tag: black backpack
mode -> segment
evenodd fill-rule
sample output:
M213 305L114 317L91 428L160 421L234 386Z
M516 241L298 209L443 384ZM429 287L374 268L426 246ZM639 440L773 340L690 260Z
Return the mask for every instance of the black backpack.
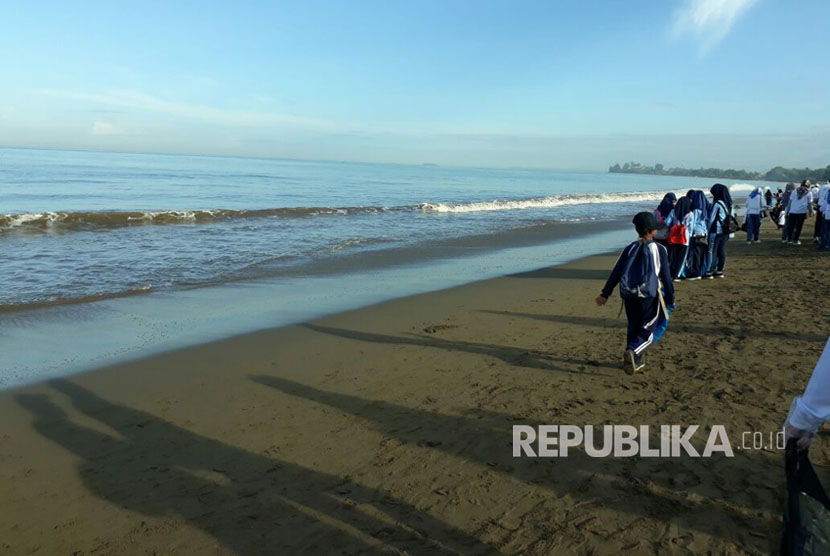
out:
M790 439L786 444L785 463L787 489L788 493L783 519L783 531L779 553L783 556L804 556L821 555L830 553L830 502L808 458L808 453L797 449L796 439Z
M723 209L724 215L720 221L722 228L722 234L732 234L740 230L741 227L736 217L733 215L722 201L717 201L716 204L720 204ZM710 228L710 233L716 233L716 226L717 222L713 222Z

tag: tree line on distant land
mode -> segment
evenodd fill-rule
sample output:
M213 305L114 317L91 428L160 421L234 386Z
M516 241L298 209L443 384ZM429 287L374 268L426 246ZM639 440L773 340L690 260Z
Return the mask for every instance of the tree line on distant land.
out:
M722 178L746 180L790 181L794 182L809 179L815 181L830 180L830 165L824 168L814 169L806 168L800 169L777 166L765 173L753 171L729 169L707 168L692 169L684 168L666 168L660 163L651 166L647 166L634 162L627 162L623 165L615 164L609 167L609 173L620 173L660 175Z

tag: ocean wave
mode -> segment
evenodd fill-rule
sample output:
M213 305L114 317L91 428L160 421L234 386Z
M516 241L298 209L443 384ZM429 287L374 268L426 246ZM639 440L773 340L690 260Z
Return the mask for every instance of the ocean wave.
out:
M325 215L344 215L360 213L377 213L405 209L409 207L390 208L382 207L283 207L266 209L216 209L194 210L137 211L67 211L11 214L0 215L0 230L63 230L67 231L97 229L119 228L131 226L206 223L228 220L249 218L292 217L298 218Z
M457 203L443 202L391 207L377 206L333 207L285 207L258 209L218 209L139 211L73 211L39 212L0 215L0 232L13 230L28 231L73 231L120 228L133 226L210 223L238 219L273 218L304 218L320 216L335 216L397 212L450 213L465 213L555 208L591 204L640 203L660 201L666 191L642 191L636 192L593 194L570 194L520 199ZM755 186L740 183L730 186L731 191L751 191Z
M593 194L555 195L535 198L512 200L495 200L487 202L478 202L458 204L442 203L425 203L420 206L421 210L428 212L455 213L530 209L539 208L554 208L586 204L633 203L652 201L660 201L666 193L665 191L653 192L640 192Z

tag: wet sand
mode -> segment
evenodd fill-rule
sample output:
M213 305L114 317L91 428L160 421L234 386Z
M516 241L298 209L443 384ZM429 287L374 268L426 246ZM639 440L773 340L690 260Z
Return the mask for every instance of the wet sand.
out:
M513 458L511 431L516 424L724 425L735 449L746 430L772 434L780 428L792 396L802 390L830 332L830 309L815 298L830 286L830 258L808 246L782 246L766 221L762 244L749 246L739 239L730 242L726 279L678 283L678 310L663 341L649 349L647 373L628 376L619 368L625 330L617 296L603 309L592 304L617 254L591 257L564 265L401 299L291 327L254 333L0 394L0 551L4 554L345 554L368 553L459 554L614 554L769 553L777 548L784 491L782 453L774 449L736 450L734 458L592 458L573 448L567 458ZM825 434L811 454L820 476L830 486L830 445Z

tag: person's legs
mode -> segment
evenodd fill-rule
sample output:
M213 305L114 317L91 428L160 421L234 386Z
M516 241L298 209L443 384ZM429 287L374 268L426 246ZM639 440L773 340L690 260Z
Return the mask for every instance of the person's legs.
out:
M793 221L793 229L792 234L791 241L798 241L803 227L804 222L806 218L806 214L791 214L790 216Z
M728 234L718 234L715 240L715 251L717 258L717 268L715 274L717 276L722 276L724 270L726 258L726 246L728 238Z
M673 279L678 278L682 267L683 258L687 247L683 245L671 245L669 251L670 269L671 275Z
M707 258L707 245L698 243L693 244L694 258L693 277L701 277L705 272Z
M647 299L637 299L625 300L624 304L628 322L625 358L631 357L631 360L626 362L632 367L626 370L633 372L642 362L645 350L653 341L652 329L658 317L659 303L657 297Z
M823 227L823 213L817 210L815 220L813 237L815 242L819 242L821 234Z
M691 240L689 240L689 245L682 246L682 250L678 255L680 259L679 264L678 277L685 279L689 277L689 273L690 263L692 256Z
M689 248L689 254L686 265L685 272L686 279L697 277L699 274L699 265L700 253L699 248L692 238Z
M823 221L821 240L821 246L825 249L830 249L830 218L827 218L825 213L825 217Z
M791 237L793 219L792 221L791 215L786 215L785 220L782 232L782 241L790 241Z
M756 215L754 214L748 216L748 241L758 241L761 222L761 218L760 214Z
M703 276L710 275L715 267L717 255L715 251L715 240L716 234L710 233L708 236L708 242L705 247L706 253L703 266L699 275Z

